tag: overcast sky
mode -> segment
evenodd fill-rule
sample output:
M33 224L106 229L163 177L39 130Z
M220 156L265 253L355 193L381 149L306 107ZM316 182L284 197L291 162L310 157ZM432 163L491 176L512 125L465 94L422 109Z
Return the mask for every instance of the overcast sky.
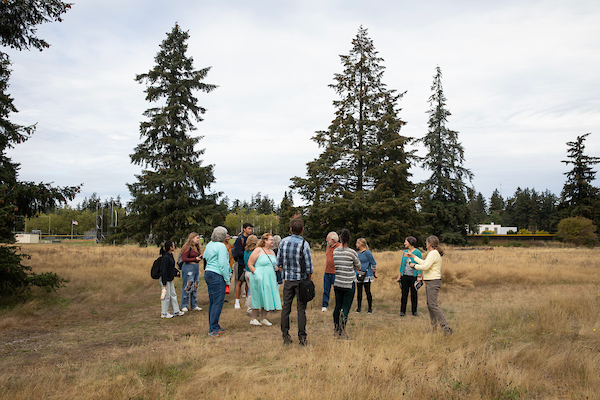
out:
M95 192L103 199L119 195L125 200L131 199L126 184L135 182L141 167L131 165L129 156L140 140L139 127L144 111L154 105L145 101L145 85L134 82L135 75L150 71L160 44L176 23L190 33L188 52L196 68L213 67L204 82L220 86L210 94L198 93L199 105L208 109L194 134L204 136L198 148L205 148L204 163L215 165L216 183L211 188L233 199L249 200L258 191L279 203L293 176L305 176L307 163L320 155L320 150L310 139L317 130L326 130L334 116L333 75L343 71L339 56L347 54L360 25L366 28L386 68L383 80L388 88L407 93L400 102L400 116L407 124L400 133L417 139L427 134L428 100L436 66L442 69L444 90L450 115L447 127L458 132L465 151L466 166L474 173L473 187L488 199L497 187L506 199L520 186L559 194L565 181L567 142L587 132L586 154L600 157L600 4L599 0L487 1L476 0L402 1L299 0L295 1L103 0L75 1L61 23L44 24L37 31L52 46L42 52L7 50L13 63L9 90L20 113L10 116L13 122L25 125L38 123L34 137L9 152L14 161L21 163L20 179L63 186L85 184L74 205ZM410 169L416 184L430 175L417 166Z

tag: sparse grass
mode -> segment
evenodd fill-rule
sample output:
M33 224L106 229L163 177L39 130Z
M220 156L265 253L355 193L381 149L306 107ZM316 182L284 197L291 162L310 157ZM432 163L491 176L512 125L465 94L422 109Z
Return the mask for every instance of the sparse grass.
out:
M356 340L351 342L334 340L331 310L323 314L320 309L324 253L315 252L317 296L307 310L309 346L282 346L278 312L270 316L273 327L251 327L244 310L233 310L233 295L229 295L220 322L229 331L217 339L208 338L208 298L203 281L198 302L205 310L169 320L160 320L159 284L149 276L150 265L158 252L156 248L55 245L23 245L23 251L32 255L30 262L35 272L52 271L71 281L66 287L51 295L40 293L28 302L0 310L0 398L14 399L37 398L115 398L150 399L185 398L212 399L389 399L407 398L440 399L560 399L598 398L600 354L600 250L566 248L496 248L491 251L446 249L440 303L455 333L450 337L430 333L424 291L419 293L419 317L399 317L400 293L396 279L400 252L375 252L379 279L373 284L374 314L350 314L348 330ZM291 324L294 337L297 319L293 306Z

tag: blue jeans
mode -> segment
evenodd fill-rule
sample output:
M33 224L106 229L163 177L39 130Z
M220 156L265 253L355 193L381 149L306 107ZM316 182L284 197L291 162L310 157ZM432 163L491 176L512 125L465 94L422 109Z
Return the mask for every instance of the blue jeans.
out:
M197 294L199 279L199 264L189 263L183 263L181 274L182 278L182 283L181 308L185 308L186 306L190 310L197 307ZM187 291L188 286L189 281L191 286Z
M205 271L204 278L207 284L209 299L209 306L208 310L209 320L209 332L217 333L221 328L219 324L219 321L225 297L225 291L226 285L223 276L217 273L210 271Z
M335 273L325 273L324 275L323 288L323 296L322 307L328 307L328 305L330 297L331 286L334 284L335 280Z

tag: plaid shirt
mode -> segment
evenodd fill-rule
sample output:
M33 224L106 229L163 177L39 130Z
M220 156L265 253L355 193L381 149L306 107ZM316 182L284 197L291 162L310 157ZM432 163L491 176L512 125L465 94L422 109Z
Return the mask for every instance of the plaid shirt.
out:
M283 269L283 279L287 281L296 281L301 280L301 272L300 257L303 256L305 261L305 272L308 274L313 274L313 269L312 256L309 244L305 242L302 236L294 234L285 238L281 241L277 255L277 265ZM303 252L301 251L303 245Z

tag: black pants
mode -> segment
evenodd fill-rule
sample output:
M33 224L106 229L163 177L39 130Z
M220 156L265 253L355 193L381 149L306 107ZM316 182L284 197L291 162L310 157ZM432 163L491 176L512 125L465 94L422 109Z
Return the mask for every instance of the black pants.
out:
M298 294L300 281L288 281L284 281L283 296L283 303L281 317L281 327L282 335L284 339L290 338L289 332L290 328L289 317L291 310L293 300ZM307 321L305 312L307 306L307 302L301 302L298 298L297 302L298 322L298 337L300 341L305 341L307 337L306 328L306 321Z
M365 290L368 303L368 309L371 310L372 308L372 298L371 289L370 291L371 282L364 282L360 283L361 282L357 283L357 309L361 310L362 299L362 295L363 285Z
M334 288L336 303L335 308L333 314L334 328L336 333L340 335L344 332L351 306L353 301L355 289L354 282L351 288L343 288L334 286Z
M411 296L411 308L413 314L417 312L417 308L418 298L417 291L414 286L417 278L413 276L402 275L400 283L402 293L401 300L401 312L406 313L407 306L407 302L409 291Z

